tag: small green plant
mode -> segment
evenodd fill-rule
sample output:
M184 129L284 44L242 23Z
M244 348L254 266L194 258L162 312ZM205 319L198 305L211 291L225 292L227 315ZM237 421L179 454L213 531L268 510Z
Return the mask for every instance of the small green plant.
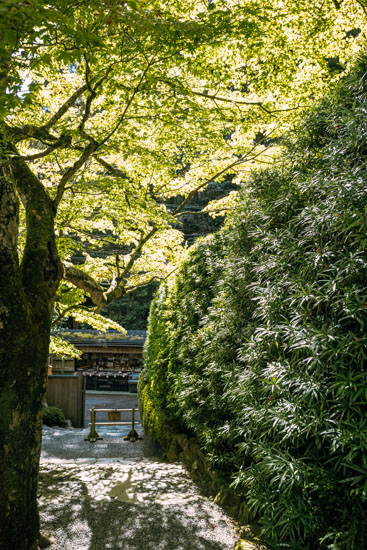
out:
M67 425L66 419L64 414L62 410L55 406L51 406L44 409L43 424L49 426L53 426L66 427Z

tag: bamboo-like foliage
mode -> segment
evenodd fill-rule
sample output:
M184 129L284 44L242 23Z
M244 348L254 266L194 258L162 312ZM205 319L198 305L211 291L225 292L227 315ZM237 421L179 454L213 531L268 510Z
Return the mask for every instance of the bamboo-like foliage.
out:
M254 173L243 185L240 208L221 232L196 244L175 279L161 287L152 306L146 354L145 384L149 391L151 403L178 429L183 429L197 437L213 466L231 474L234 488L242 493L253 517L259 521L264 539L271 548L299 550L324 548L361 550L367 547L366 516L367 484L367 154L367 56L362 56L352 72L284 141L284 150L277 166Z

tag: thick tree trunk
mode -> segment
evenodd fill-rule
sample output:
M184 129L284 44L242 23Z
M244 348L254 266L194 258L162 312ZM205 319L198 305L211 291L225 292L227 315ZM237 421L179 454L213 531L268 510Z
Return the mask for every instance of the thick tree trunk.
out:
M42 428L43 403L46 391L47 373L46 369L51 319L51 307L61 275L61 266L57 256L53 232L53 221L54 213L51 200L38 180L25 165L18 165L0 175L0 550L34 550L38 548L39 520L37 505L37 487ZM22 263L18 259L17 245L18 237L18 192L26 208L27 237Z

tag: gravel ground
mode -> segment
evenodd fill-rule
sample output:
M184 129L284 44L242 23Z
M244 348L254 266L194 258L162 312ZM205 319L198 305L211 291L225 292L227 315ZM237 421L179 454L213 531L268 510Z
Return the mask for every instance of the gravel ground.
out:
M106 458L143 459L146 456L158 456L158 452L149 442L144 439L133 442L123 440L123 436L129 432L129 427L98 427L98 434L103 437L103 440L99 440L93 443L85 440L89 432L88 428L81 429L65 428L59 428L55 429L47 427L43 427L43 437L41 457L41 461L52 459L58 461L75 461L87 458L93 459Z
M220 508L207 498L203 497L181 464L169 464L162 462L155 455L155 449L144 440L135 442L123 441L121 428L101 427L100 432L104 439L93 444L83 440L89 430L45 428L44 432L39 490L39 502L43 532L55 540L49 550L232 550L238 538L234 523Z

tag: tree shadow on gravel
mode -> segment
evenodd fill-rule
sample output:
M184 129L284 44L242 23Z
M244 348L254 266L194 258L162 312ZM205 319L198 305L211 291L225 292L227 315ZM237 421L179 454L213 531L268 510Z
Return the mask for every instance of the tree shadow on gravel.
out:
M88 482L76 479L72 472L64 479L67 484L61 492L65 495L64 503L58 495L57 500L40 503L44 530L56 539L50 550L229 550L233 548L234 542L233 527L229 526L223 514L215 512L212 503L208 502L197 494L188 494L189 483L184 477L176 479L172 477L165 485L162 472L153 470L148 480L146 474L140 483L131 484L128 471L122 481L117 481L116 472L114 474L113 487L107 486L104 495L91 496L91 487ZM113 492L119 486L124 497L107 500L105 495ZM98 483L110 483L110 470L104 469ZM178 502L170 503L170 497L174 498L176 494ZM134 475L138 478L139 466L134 469ZM160 496L168 499L166 503L160 502ZM64 483L59 475L57 484ZM47 475L52 478L52 472Z

